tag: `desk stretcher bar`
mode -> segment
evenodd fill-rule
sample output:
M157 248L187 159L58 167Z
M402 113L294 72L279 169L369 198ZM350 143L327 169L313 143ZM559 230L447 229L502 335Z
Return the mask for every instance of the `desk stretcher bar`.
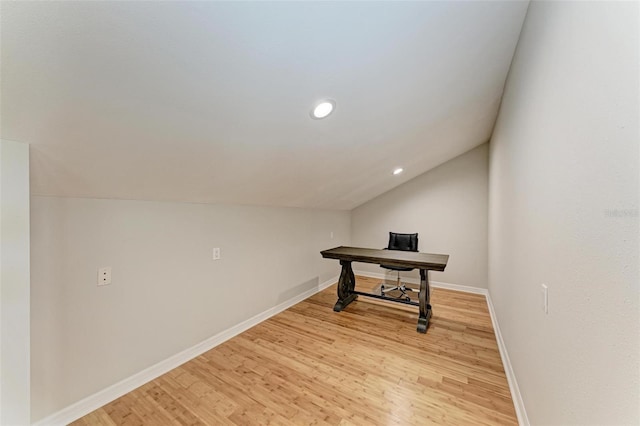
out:
M420 287L418 300L419 312L417 331L421 333L426 333L428 322L432 314L430 302L430 288L428 277L428 270L444 271L448 261L449 255L389 250L383 250L342 246L322 251L321 255L326 258L339 260L342 267L340 278L338 284L338 300L334 307L334 311L339 312L360 295L382 299L395 302L416 305L416 303L370 293L355 291L355 277L351 265L354 261L358 262L380 264L402 267L416 268L420 270Z

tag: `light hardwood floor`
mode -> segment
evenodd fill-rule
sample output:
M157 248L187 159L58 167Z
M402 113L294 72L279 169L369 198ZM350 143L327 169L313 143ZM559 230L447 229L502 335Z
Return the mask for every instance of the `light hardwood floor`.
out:
M336 300L336 289L334 285L80 419L73 425L167 425L171 424L208 425L261 425L268 424L299 425L426 425L430 424L471 425L518 424L484 296L433 288L432 297L433 315L426 335L416 332L417 308L359 297L342 312L336 313L331 309ZM379 280L357 277L357 289L367 290L378 284Z

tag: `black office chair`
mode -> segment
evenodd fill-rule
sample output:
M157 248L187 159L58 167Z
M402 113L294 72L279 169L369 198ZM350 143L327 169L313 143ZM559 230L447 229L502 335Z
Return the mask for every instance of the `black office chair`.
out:
M389 237L388 250L397 250L418 252L418 233L412 234L406 234L389 232ZM408 287L401 283L400 274L401 271L411 271L415 268L400 267L380 264L380 266L387 269L397 271L397 282L395 286L390 287L386 287L383 282L381 286L381 295L394 291L400 291L400 295L396 298L405 298L408 302L410 299L406 292L418 292L419 290Z

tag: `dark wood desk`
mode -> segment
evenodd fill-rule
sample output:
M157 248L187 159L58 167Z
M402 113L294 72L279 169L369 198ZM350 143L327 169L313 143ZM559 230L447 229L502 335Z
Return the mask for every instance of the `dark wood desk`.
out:
M360 295L382 299L395 302L419 306L419 314L417 332L426 333L428 322L431 316L430 293L430 287L428 277L428 270L443 271L446 267L449 256L440 254L431 254L415 252L361 248L340 246L332 249L321 251L322 258L336 259L340 261L342 269L338 284L338 300L334 307L334 311L339 312ZM408 301L378 294L355 291L355 277L351 265L353 261L366 263L383 264L392 266L416 268L420 270L420 285L418 302Z

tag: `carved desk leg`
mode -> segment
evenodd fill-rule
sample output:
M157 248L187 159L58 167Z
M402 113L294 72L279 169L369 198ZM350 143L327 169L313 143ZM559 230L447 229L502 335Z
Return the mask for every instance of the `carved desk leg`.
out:
M421 333L426 333L427 328L429 320L432 314L430 302L430 286L428 278L428 270L420 269L420 276L421 278L419 296L419 316L417 328L417 331Z
M337 288L338 300L334 307L334 311L339 312L355 299L357 299L357 295L353 293L355 286L355 277L351 265L351 261L345 261L341 260L342 269Z

